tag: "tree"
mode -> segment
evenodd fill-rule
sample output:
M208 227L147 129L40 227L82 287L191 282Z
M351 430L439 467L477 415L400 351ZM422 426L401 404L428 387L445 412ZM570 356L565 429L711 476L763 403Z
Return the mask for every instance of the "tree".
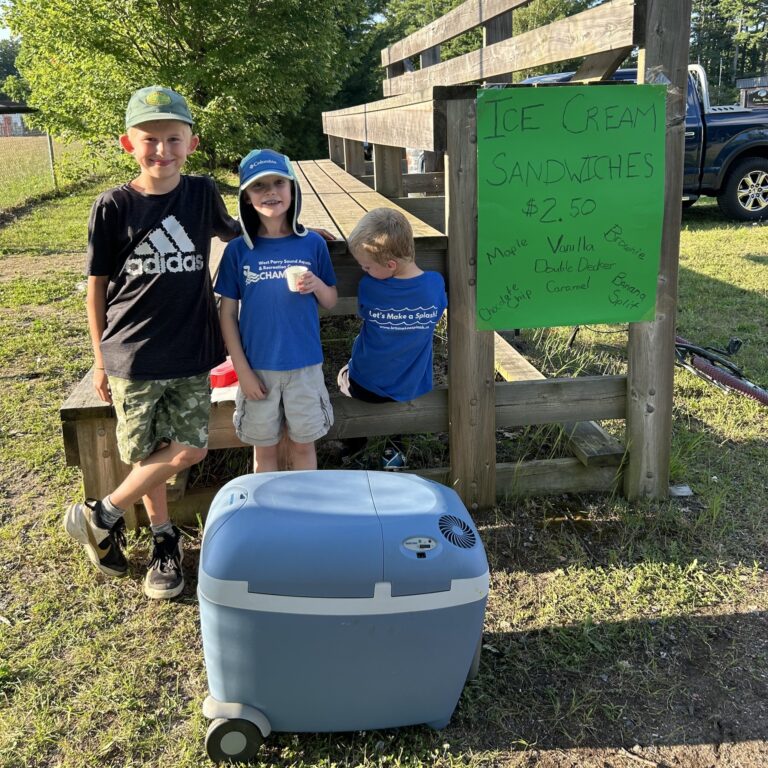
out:
M0 99L8 99L7 95L2 89L5 79L10 76L17 76L18 74L15 64L19 49L19 40L12 38L0 40Z
M350 58L342 24L359 23L368 10L365 0L222 0L133 0L127 3L110 0L8 0L3 20L22 40L17 63L20 76L9 81L16 94L28 93L27 102L40 110L35 120L57 136L111 141L122 132L124 109L131 91L154 82L176 89L188 98L201 138L201 149L210 162L237 159L253 146L282 146L284 120L300 113L308 99L333 93L344 75Z

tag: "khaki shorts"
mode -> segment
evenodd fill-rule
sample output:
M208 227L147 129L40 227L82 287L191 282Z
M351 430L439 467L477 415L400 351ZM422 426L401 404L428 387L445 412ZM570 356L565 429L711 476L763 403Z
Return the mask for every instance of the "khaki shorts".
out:
M210 410L210 393L208 372L197 376L149 381L126 379L110 376L109 383L117 418L117 441L121 460L130 464L146 458L153 453L163 444L174 442L199 448L207 447Z
M255 370L268 392L265 400L246 400L238 387L233 421L238 438L244 443L260 447L274 446L279 442L283 426L287 427L288 436L296 443L311 443L328 433L333 421L333 414L322 371L322 364L286 371Z

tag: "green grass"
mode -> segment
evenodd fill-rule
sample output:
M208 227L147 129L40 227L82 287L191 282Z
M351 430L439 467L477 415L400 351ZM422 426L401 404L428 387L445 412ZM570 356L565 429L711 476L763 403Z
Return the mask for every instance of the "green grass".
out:
M677 500L630 503L619 497L584 495L511 500L476 516L491 566L491 584L479 677L467 686L449 728L439 733L422 727L353 734L274 734L260 752L261 765L315 768L394 766L414 767L632 765L620 750L639 743L660 764L703 765L721 741L715 722L731 723L734 735L718 766L761 765L757 752L735 753L765 743L766 619L768 615L766 449L768 410L677 372L671 471L674 482L690 484L695 495ZM129 537L130 574L121 582L101 579L60 527L62 510L81 493L79 470L65 466L57 407L91 364L81 274L88 212L97 187L60 199L43 202L0 230L0 499L0 768L196 768L209 764L202 748L206 726L200 707L207 691L194 586L200 532L190 529L186 557L189 585L180 600L159 604L145 600L141 589L148 534ZM768 227L726 224L711 206L697 206L683 219L679 327L693 341L718 344L737 334L746 342L737 358L753 378L768 382L767 271ZM523 334L522 341L534 362L549 375L623 371L626 357L624 328L583 328L568 347L569 328ZM507 439L524 452L558 450L558 434L535 428ZM413 441L425 461L438 457L445 446L433 437ZM235 472L239 465L222 455L213 476Z
M48 141L47 136L36 136L34 137L0 137L0 191L0 211L20 205L30 198L52 192L54 187L49 158Z

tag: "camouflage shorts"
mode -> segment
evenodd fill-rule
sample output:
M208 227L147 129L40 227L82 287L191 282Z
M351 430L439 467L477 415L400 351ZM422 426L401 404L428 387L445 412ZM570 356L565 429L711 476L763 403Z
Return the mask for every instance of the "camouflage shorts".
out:
M210 391L207 373L191 377L145 381L124 379L110 376L109 382L117 418L117 441L121 460L130 464L144 459L156 451L161 445L172 441L202 449L207 446L210 409Z

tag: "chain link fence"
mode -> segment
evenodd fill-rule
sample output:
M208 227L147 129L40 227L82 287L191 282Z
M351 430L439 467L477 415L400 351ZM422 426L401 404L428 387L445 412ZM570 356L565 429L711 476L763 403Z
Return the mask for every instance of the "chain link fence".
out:
M0 213L21 206L27 201L47 193L55 193L57 189L54 167L55 157L55 146L49 135L25 130L22 125L20 130L16 123L12 123L9 131L0 130ZM6 115L2 118L11 118L16 116ZM0 129L6 128L0 124Z

